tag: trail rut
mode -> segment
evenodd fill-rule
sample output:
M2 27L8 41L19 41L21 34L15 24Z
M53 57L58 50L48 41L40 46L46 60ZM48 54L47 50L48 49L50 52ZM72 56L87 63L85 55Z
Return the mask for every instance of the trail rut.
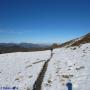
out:
M33 90L41 90L41 86L45 75L45 73L47 70L48 64L52 57L53 57L53 53L51 53L51 55L49 59L45 62L41 71L39 75L38 76L38 77L33 86Z

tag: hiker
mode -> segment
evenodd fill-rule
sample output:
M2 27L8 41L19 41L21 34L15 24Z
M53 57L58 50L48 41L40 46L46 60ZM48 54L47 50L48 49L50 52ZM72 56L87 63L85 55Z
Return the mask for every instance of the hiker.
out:
M51 52L53 51L53 48L50 48Z
M70 79L66 85L68 89L68 90L72 90L72 84Z
M53 54L53 48L50 48L51 52L51 58Z

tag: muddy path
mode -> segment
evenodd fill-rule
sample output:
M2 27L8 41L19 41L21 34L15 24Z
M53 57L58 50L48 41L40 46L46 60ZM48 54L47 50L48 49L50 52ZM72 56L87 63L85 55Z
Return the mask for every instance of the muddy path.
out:
M52 57L53 57L53 53L51 53L51 55L49 59L45 62L41 71L38 76L38 77L33 86L33 90L41 90L42 83L45 75L45 73L47 70L48 64Z

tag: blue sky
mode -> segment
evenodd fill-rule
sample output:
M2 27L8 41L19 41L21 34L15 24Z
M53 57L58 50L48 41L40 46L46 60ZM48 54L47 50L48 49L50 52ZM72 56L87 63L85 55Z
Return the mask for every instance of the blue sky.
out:
M90 32L90 1L88 0L0 0L0 42L21 42L46 43L55 43L53 42L61 43L66 41L83 35L89 32Z

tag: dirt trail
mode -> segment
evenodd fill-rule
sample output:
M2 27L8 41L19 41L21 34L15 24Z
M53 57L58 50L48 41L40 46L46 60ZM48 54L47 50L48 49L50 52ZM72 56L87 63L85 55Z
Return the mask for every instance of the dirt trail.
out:
M51 53L51 55L49 59L45 62L41 71L39 75L38 76L38 77L33 86L33 90L41 90L41 86L45 75L46 69L47 71L48 64L51 59L53 55L53 53Z

